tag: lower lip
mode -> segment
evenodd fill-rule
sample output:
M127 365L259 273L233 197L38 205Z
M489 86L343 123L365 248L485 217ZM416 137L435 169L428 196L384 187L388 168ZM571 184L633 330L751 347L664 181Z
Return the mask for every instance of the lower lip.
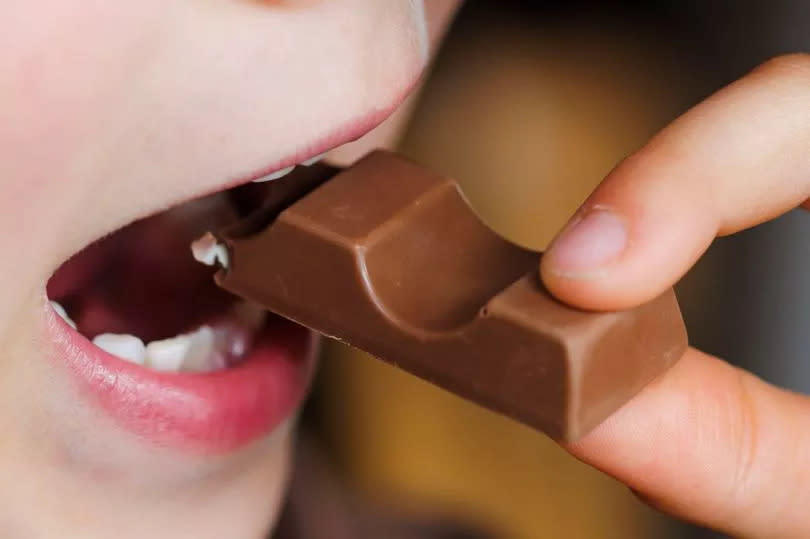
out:
M124 361L100 350L51 311L49 329L57 348L55 355L58 363L66 364L80 391L125 429L152 443L202 454L231 452L271 433L296 411L306 395L314 369L316 340L312 332L291 322L279 319L263 333L250 354L240 365L216 372L201 374L163 373ZM254 172L229 184L237 185L298 163L365 134L385 120L405 99L419 82L417 78L385 109L376 110L336 130L297 153L265 169Z
M60 363L66 364L80 391L105 412L120 426L148 442L189 452L208 454L231 452L269 434L294 413L305 397L314 367L315 340L313 334L303 327L281 319L274 319L262 333L248 357L240 365L215 372L200 374L158 372L127 362L102 351L52 313L50 327Z

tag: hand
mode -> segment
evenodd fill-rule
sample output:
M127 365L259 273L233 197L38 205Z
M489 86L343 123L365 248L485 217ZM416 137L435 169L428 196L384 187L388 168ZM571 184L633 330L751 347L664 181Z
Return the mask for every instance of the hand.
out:
M810 195L810 55L794 54L771 60L683 115L615 169L593 193L549 249L541 264L541 274L548 288L563 301L589 309L621 309L645 302L672 285L693 265L717 235L726 235L766 221L807 202ZM677 516L739 536L770 538L810 538L810 398L778 389L719 359L691 348L679 363L588 436L567 448L576 456L626 483L650 504Z

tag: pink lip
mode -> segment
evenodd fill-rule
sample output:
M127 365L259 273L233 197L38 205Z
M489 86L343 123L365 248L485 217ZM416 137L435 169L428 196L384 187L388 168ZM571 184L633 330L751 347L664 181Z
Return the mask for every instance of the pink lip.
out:
M265 330L249 356L241 365L224 370L202 374L157 372L122 360L104 352L52 313L50 328L57 346L57 360L65 362L79 390L108 414L118 425L151 443L196 453L218 453L232 451L271 432L288 418L303 401L314 369L314 338L307 329L281 319L273 320L269 329Z
M216 372L203 374L160 373L119 359L101 350L51 312L49 327L52 339L56 344L56 361L66 364L79 390L109 415L121 427L150 442L190 452L207 454L232 451L270 433L294 413L305 397L314 368L314 335L304 327L279 319L264 332L247 359L239 366ZM359 137L370 131L391 115L418 83L418 79L399 94L389 107L373 110L364 116L333 131L278 162L223 185L220 190L241 184L306 160Z
M291 166L297 165L307 160L323 154L339 146L358 139L374 129L390 116L402 104L421 81L421 77L417 77L393 100L390 106L372 110L360 117L330 132L314 141L300 148L294 153L270 165L241 176L227 183L222 189L228 188L255 180Z

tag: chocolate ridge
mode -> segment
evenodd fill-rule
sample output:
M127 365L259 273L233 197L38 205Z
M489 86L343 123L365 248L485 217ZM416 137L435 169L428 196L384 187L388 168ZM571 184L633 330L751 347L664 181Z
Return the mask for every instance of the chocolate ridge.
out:
M350 344L441 387L567 442L582 437L682 356L688 341L675 296L671 290L646 304L628 311L605 313L582 312L556 301L543 286L536 271L541 255L511 243L487 227L468 206L456 183L391 153L377 151L327 181L313 181L303 194L265 206L260 217L248 217L244 224L218 233L230 251L230 266L216 275L218 285L307 327Z

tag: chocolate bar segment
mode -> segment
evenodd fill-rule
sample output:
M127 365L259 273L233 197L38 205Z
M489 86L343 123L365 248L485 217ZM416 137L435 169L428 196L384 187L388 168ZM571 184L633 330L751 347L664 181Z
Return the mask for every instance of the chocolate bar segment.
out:
M313 182L313 190L284 209L274 208L248 218L249 225L218 234L229 250L230 266L217 274L217 284L235 294L254 301L287 318L356 347L461 396L527 424L561 440L572 441L587 433L677 360L688 344L678 305L672 290L635 310L610 313L583 312L559 303L543 288L536 271L541 254L514 245L491 230L470 209L455 182L390 153L376 152L325 182Z

